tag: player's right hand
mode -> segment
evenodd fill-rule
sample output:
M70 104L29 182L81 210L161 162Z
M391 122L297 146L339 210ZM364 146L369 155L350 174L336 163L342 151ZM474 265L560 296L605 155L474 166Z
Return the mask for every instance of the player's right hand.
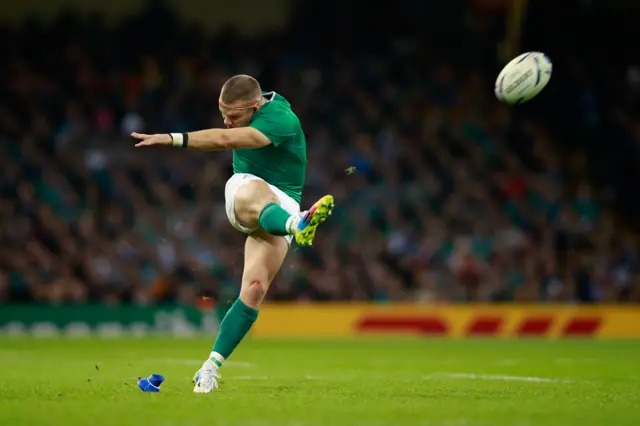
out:
M135 139L140 141L134 146L136 147L151 146L155 145L168 146L172 146L172 140L170 135L166 133L162 134L154 134L150 135L146 134L141 134L134 132L130 135Z

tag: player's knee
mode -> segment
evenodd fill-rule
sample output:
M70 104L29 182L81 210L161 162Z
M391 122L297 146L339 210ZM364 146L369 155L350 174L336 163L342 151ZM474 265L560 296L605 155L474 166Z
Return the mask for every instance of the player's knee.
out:
M248 306L253 308L257 310L265 297L268 289L268 280L255 279L243 284L240 295L241 300Z
M265 181L255 180L247 183L240 188L236 194L234 200L236 218L243 224L249 227L253 227L257 226L259 216L265 205L274 202L279 202L276 196Z

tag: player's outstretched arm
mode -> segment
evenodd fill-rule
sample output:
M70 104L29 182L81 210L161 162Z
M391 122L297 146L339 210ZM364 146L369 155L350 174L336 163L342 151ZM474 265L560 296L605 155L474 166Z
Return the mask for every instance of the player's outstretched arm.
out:
M145 134L133 133L130 135L139 141L135 146L137 147L154 146L175 146L204 151L221 150L229 150L247 148L260 148L272 143L265 135L255 128L249 127L240 127L242 128L222 129L209 129L186 133Z

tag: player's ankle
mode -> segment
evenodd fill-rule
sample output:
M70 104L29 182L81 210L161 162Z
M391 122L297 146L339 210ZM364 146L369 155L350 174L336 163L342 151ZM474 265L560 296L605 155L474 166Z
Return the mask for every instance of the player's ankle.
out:
M209 359L213 364L216 368L220 368L222 365L225 359L223 356L216 352L212 351L210 354Z
M287 231L289 235L294 235L296 231L298 228L299 223L301 219L301 215L293 215L287 220L286 227Z

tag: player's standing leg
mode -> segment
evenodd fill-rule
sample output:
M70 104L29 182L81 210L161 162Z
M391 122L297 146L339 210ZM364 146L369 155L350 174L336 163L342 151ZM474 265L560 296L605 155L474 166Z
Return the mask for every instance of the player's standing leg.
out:
M277 196L263 180L250 180L241 186L233 197L235 218L237 222L247 229L258 229L247 238L245 246L245 260L240 295L225 316L220 326L220 330L209 358L196 374L194 392L199 393L207 393L218 387L218 370L246 335L258 317L258 311L270 284L280 268L288 250L289 242L285 236L292 235L300 242L310 245L315 234L316 227L330 215L333 204L333 198L329 196L323 197L310 210L299 215L292 215L281 206Z
M271 235L262 230L260 230L247 237L245 245L245 265L243 273L240 295L226 314L220 326L220 330L209 358L204 364L200 371L196 374L194 392L199 393L207 393L218 387L217 378L219 378L218 371L225 359L229 357L248 332L258 316L259 308L271 282L277 273L286 255L288 248L288 243L284 238Z

